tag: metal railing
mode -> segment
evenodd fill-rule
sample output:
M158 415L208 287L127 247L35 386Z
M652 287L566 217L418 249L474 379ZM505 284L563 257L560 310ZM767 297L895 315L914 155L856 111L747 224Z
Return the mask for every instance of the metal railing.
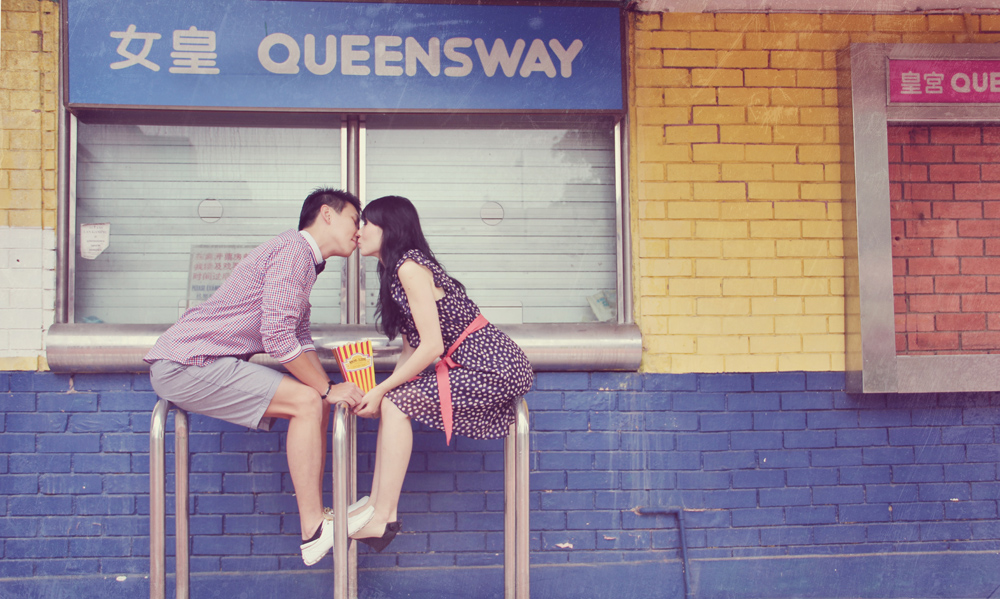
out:
M529 515L530 463L529 459L530 443L528 411L526 401L522 398L517 401L515 421L505 441L504 455L505 473L504 490L505 494L504 507L504 599L528 599L530 595L530 575L529 552L530 534Z
M166 419L171 406L175 408L175 533L176 551L175 562L176 582L175 586L177 599L188 599L190 592L188 505L189 499L188 486L188 420L186 412L163 399L159 399L152 412L150 434L150 599L164 599L166 591L166 496L165 441Z
M338 404L335 409L332 435L333 465L332 471L333 485L334 533L333 561L334 567L333 595L335 599L357 598L357 546L348 539L347 509L349 496L353 501L355 494L356 448L354 444L355 437L356 419L344 404Z
M530 599L530 507L529 500L530 478L530 443L528 409L525 399L519 398L516 403L516 416L504 445L504 599ZM349 441L352 445L356 435L347 435L348 423L354 421L346 407L338 406L334 417L333 440L334 462L333 479L336 540L347 539L347 500L356 494L348 485L354 483L354 476L348 477L348 468L342 466L347 457L354 455L353 448L348 449ZM356 545L349 543L334 543L334 599L357 599ZM349 464L356 464L356 460L350 458Z
M186 412L161 398L153 408L150 435L150 599L166 599L166 500L165 441L166 419L170 409L175 408L175 458L176 598L188 599L190 594L188 505L188 421ZM524 398L516 402L516 418L504 445L504 599L528 599L530 595L529 567L530 517L529 495L530 451L528 410ZM333 593L335 599L356 599L358 594L357 575L357 546L348 540L347 519L348 498L354 498L356 491L356 421L345 406L339 404L334 411L332 438L333 464L333 498L335 543L333 549L334 578Z

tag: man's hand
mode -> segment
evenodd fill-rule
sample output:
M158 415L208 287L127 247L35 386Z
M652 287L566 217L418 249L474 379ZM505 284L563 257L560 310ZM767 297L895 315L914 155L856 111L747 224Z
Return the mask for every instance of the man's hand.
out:
M339 403L343 403L352 408L364 397L359 387L354 382L345 382L332 386L326 398L327 402L332 405Z

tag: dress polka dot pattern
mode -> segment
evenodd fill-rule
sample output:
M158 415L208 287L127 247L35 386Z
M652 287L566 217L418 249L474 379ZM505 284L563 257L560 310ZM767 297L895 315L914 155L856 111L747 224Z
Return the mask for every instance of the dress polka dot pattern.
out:
M530 363L522 350L505 334L491 323L465 339L450 357L460 365L450 371L454 433L476 439L493 439L506 437L515 418L514 400L529 391L534 379ZM394 270L390 288L392 298L403 310L405 319L402 330L411 346L417 347L420 341L398 273L399 267L408 259L430 269L436 285L445 291L445 296L436 302L446 352L479 313L478 307L441 269L418 250L410 250L401 257ZM384 395L412 419L437 429L443 429L437 381L433 368L429 368L414 379L388 392Z

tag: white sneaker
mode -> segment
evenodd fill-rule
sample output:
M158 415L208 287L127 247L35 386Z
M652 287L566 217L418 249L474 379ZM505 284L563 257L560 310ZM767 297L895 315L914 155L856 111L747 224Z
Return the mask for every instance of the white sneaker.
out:
M352 512L366 504L369 500L369 496L363 496L362 498L351 504L347 508L348 513ZM335 512L333 508L328 507L324 507L323 512L324 518L333 520Z
M319 538L310 542L300 544L300 548L305 565L310 566L318 562L332 549L334 542L334 524L332 516L328 518L324 512L324 517L321 522L321 532ZM348 536L355 534L372 520L374 513L374 506L369 506L355 516L348 518Z
M310 566L315 564L321 560L332 548L334 543L334 524L332 520L324 518L321 522L321 532L320 537L315 540L301 544L300 548L303 560L306 566Z

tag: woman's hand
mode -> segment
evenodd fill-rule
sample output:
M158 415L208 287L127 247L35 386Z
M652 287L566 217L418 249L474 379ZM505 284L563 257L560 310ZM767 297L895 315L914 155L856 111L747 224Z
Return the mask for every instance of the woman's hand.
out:
M384 396L384 392L377 386L363 396L363 398L353 406L353 413L359 417L368 418L377 418L380 414L380 406Z

